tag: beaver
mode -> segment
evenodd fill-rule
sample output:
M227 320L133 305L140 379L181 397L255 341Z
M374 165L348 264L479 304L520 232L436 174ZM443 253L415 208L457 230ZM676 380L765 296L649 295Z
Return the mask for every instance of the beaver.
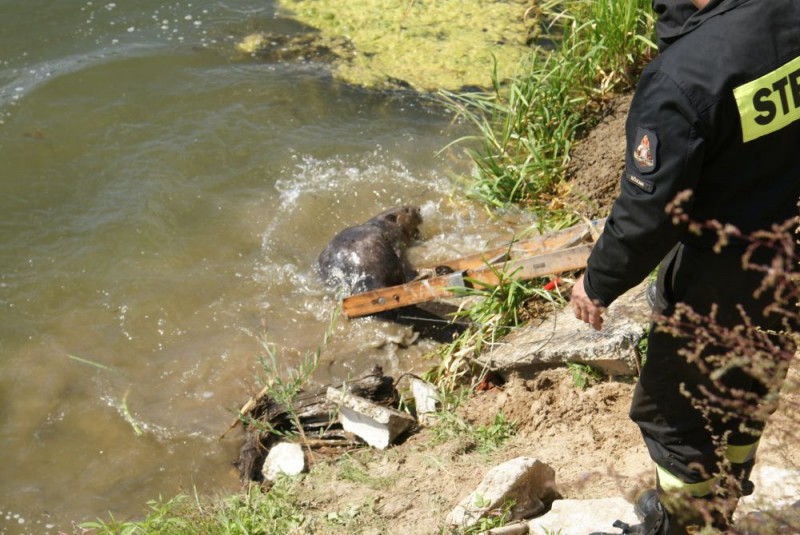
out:
M413 271L406 260L405 251L412 241L419 236L419 225L423 222L419 209L413 206L400 206L388 210L359 225L347 228L336 235L328 244L318 258L318 266L323 279L329 286L336 287L346 296L364 292L378 288L402 284L413 277Z

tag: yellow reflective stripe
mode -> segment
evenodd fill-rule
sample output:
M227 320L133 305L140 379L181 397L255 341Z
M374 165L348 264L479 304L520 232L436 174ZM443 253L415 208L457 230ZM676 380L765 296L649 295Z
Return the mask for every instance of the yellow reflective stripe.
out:
M742 464L746 462L751 461L754 457L760 441L756 441L755 443L747 445L729 445L726 447L725 456L731 463L738 464Z
M716 477L702 482L696 483L688 483L684 482L664 468L660 465L656 465L656 470L659 484L662 489L666 491L678 491L687 492L696 497L701 497L710 494L717 482Z
M764 75L757 79L735 88L733 92L739 111L743 134L743 142L747 142L779 130L788 125L800 119L800 56L773 71Z

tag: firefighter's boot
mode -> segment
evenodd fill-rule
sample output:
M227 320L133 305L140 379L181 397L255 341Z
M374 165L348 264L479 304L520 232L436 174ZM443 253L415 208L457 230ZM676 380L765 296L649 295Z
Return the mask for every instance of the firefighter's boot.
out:
M649 490L642 494L635 505L634 510L641 523L634 525L630 525L618 520L614 522L613 526L622 530L618 533L594 532L589 535L671 535L682 532L670 530L670 520L666 510L658 498L658 493L654 490Z

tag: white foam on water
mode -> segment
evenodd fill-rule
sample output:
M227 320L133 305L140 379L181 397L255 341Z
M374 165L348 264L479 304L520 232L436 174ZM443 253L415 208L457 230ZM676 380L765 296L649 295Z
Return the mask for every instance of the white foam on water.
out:
M127 411L121 400L109 395L104 395L99 398L104 402L106 406L114 409L120 416L126 424L131 426L136 434L150 434L162 441L167 441L173 439L175 434L165 427L140 420L128 409Z
M51 518L49 514L41 514L42 518L35 518L37 514L26 513L26 514L9 511L7 512L0 512L0 520L4 520L8 522L9 526L0 526L0 533L9 533L9 528L14 533L19 535L32 534L37 534L50 531L56 528L56 524L51 522Z
M322 246L337 232L348 226L360 223L389 208L403 204L421 205L433 199L446 196L451 187L445 178L429 175L425 176L411 171L406 164L388 157L379 149L358 161L350 161L340 157L318 159L308 156L295 156L296 166L283 172L283 176L276 181L275 188L278 193L278 204L272 210L272 217L262 235L262 262L256 272L255 279L260 283L290 285L300 293L311 296L319 296L321 286L313 265ZM294 229L307 229L312 235L302 232L302 239L292 236Z
M454 187L447 178L434 172L414 172L405 163L391 158L379 149L355 162L338 157L326 159L295 155L295 168L286 169L275 185L280 201L272 209L271 219L262 234L262 261L256 270L255 278L258 283L271 287L291 288L299 294L318 299L321 291L325 293L314 267L317 256L327 242L337 233L347 227L361 223L393 206L408 204L419 206L423 219L422 229L424 240L408 252L422 265L484 250L489 242L509 241L526 227L535 223L533 216L522 212L510 212L504 217L491 217L476 203L454 201L451 196ZM301 239L294 234L300 231Z
M74 39L65 45L66 55L50 59L39 59L25 51L0 60L0 108L17 103L28 94L51 79L111 61L149 55L155 50L192 43L205 47L217 44L222 38L235 39L226 28L232 23L243 24L241 14L257 15L265 11L265 6L253 6L249 1L245 7L220 4L214 6L213 12L185 2L164 3L148 13L129 6L121 10L116 2L98 3L86 2L84 6L75 9L83 14L81 20L71 20L67 16L63 22L66 28L72 28L71 35ZM70 54L70 46L90 42L95 45L92 49ZM0 110L0 124L4 124L8 111Z
M18 76L4 86L0 86L0 107L15 103L42 85L57 77L62 76L76 72L124 57L128 58L148 55L157 46L148 44L129 44L122 47L105 47L88 54L78 54L41 62L31 65L20 71Z

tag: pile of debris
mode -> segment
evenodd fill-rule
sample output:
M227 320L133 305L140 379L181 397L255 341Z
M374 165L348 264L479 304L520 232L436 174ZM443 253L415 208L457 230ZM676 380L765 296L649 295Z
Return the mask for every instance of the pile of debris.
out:
M400 399L397 389L397 382L390 376L384 375L380 366L375 366L367 375L349 382L326 386L298 393L288 406L270 397L268 386L252 398L240 409L238 422L243 422L245 440L236 463L242 481L272 481L280 474L295 475L304 471L307 465L307 454L313 457L312 450L324 453L367 445L383 450L400 439L420 423L427 423L436 409L437 389L419 378L405 374L400 379L409 378L414 401L410 408L413 412L404 412L397 409Z

